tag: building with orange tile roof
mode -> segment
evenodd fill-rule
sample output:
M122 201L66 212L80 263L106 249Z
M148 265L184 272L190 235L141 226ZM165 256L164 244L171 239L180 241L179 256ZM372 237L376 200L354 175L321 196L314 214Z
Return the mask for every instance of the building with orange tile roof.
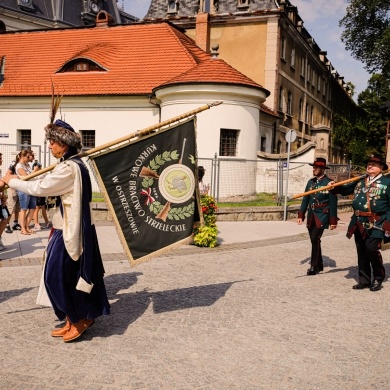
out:
M102 11L98 14L95 27L12 32L0 33L0 98L1 134L5 143L17 145L14 152L23 142L42 146L42 155L37 157L48 164L52 162L43 145L43 128L47 124L53 84L57 94L63 95L60 116L81 133L86 146L98 146L131 133L214 101L223 101L223 104L198 115L197 125L198 143L198 156L211 159L215 154L255 160L259 144L260 106L269 94L267 90L217 57L217 52L212 55L202 50L178 28L168 23L127 25L123 26L110 25L110 15ZM244 188L249 193L254 193L256 184L251 178Z
M291 147L296 151L306 153L306 144L315 144L315 156L324 157L334 163L345 163L348 159L345 147L336 146L331 142L335 124L333 120L336 114L353 124L361 113L352 98L350 88L334 67L327 56L327 52L321 49L305 27L293 0L264 0L260 1L238 0L172 0L152 0L143 21L153 23L166 20L185 29L187 35L193 38L197 44L207 52L215 45L219 45L220 57L235 68L269 90L270 94L264 105L279 117L275 117L263 108L260 126L261 140L259 151L285 157L287 149L286 133L291 129L296 130L298 137Z

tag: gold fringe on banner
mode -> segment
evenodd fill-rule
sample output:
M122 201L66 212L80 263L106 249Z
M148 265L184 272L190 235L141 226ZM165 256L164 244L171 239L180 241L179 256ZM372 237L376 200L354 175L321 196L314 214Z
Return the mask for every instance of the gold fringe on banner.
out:
M224 103L220 101L216 101L178 116L174 117L131 134L115 140L95 148L80 152L77 157L91 157L94 172L104 196L108 208L113 218L116 229L123 246L132 266L139 264L161 255L177 247L192 242L192 235L186 238L143 257L139 260L134 260L131 254L119 223L116 216L108 195L93 158L113 151L145 138L154 136L156 132L161 133L188 121L194 119L195 133L196 135L196 114ZM31 174L20 178L23 180L29 180L53 170L58 164L54 164ZM203 221L200 204L196 201L201 221ZM196 190L199 196L198 188ZM197 169L197 162L195 166Z
M90 157L92 164L94 173L104 197L107 206L113 218L114 224L118 235L125 252L129 260L131 268L143 263L152 260L175 249L182 245L188 244L193 241L193 235L169 245L145 256L139 259L134 259L131 253L126 239L124 235L120 224L106 189L102 178L95 162L94 158L114 151L125 147L129 145L128 143L124 143L97 154L96 153ZM173 128L191 121L194 120L195 136L196 138L197 122L197 117L194 116L181 121L174 125L168 126L158 132L161 133L168 131ZM199 187L196 185L196 194L197 192L196 205L200 218L200 223L203 224L203 217L199 200ZM152 133L141 138L145 139L153 137L156 133ZM137 139L130 142L133 143L140 141L140 139ZM195 160L196 162L195 167L197 170L197 154Z

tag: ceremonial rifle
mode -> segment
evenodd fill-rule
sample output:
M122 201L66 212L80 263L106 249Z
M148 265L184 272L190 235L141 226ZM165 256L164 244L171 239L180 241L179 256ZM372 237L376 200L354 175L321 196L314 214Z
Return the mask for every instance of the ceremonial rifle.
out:
M363 174L363 175L338 182L337 182L332 185L330 185L311 190L308 191L303 193L297 194L287 199L291 200L295 199L318 192L330 189L330 190L334 188L335 187L343 185L349 183L353 182L358 181L367 177L367 174ZM389 173L390 169L383 171L382 174Z

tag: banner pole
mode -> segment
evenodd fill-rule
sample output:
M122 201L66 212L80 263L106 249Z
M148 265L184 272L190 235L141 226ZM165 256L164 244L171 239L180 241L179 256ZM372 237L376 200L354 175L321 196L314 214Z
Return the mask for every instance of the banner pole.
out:
M222 101L216 101L211 103L177 116L148 127L112 141L97 147L79 153L75 156L82 157L86 157L121 143L147 135L153 131L169 125L204 111L212 107L217 106L223 103ZM20 177L20 179L25 180L29 180L36 177L48 172L54 169L57 164L52 164L52 165L30 174L29 175Z

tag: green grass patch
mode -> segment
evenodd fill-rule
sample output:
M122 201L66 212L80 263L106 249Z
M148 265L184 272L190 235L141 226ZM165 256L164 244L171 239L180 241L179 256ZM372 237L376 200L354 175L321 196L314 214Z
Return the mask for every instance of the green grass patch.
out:
M98 192L93 192L92 195L92 202L95 202L100 203L105 202L105 200L102 193Z
M234 201L218 202L218 207L240 207L273 206L277 206L277 194L259 193L253 196L244 198L245 197L235 197ZM103 194L99 192L93 192L92 197L92 202L100 203L105 202ZM288 202L288 205L297 204L301 204L301 199L296 199L296 200ZM280 205L284 207L284 198L282 198Z
M278 206L277 194L273 193L259 193L254 196L250 197L249 196L247 200L243 197L238 197L232 201L222 201L218 202L218 208L227 207L250 207L263 206L261 207L270 206ZM301 199L297 199L286 203L289 205L296 204L301 204ZM284 206L284 196L280 201L279 205Z

